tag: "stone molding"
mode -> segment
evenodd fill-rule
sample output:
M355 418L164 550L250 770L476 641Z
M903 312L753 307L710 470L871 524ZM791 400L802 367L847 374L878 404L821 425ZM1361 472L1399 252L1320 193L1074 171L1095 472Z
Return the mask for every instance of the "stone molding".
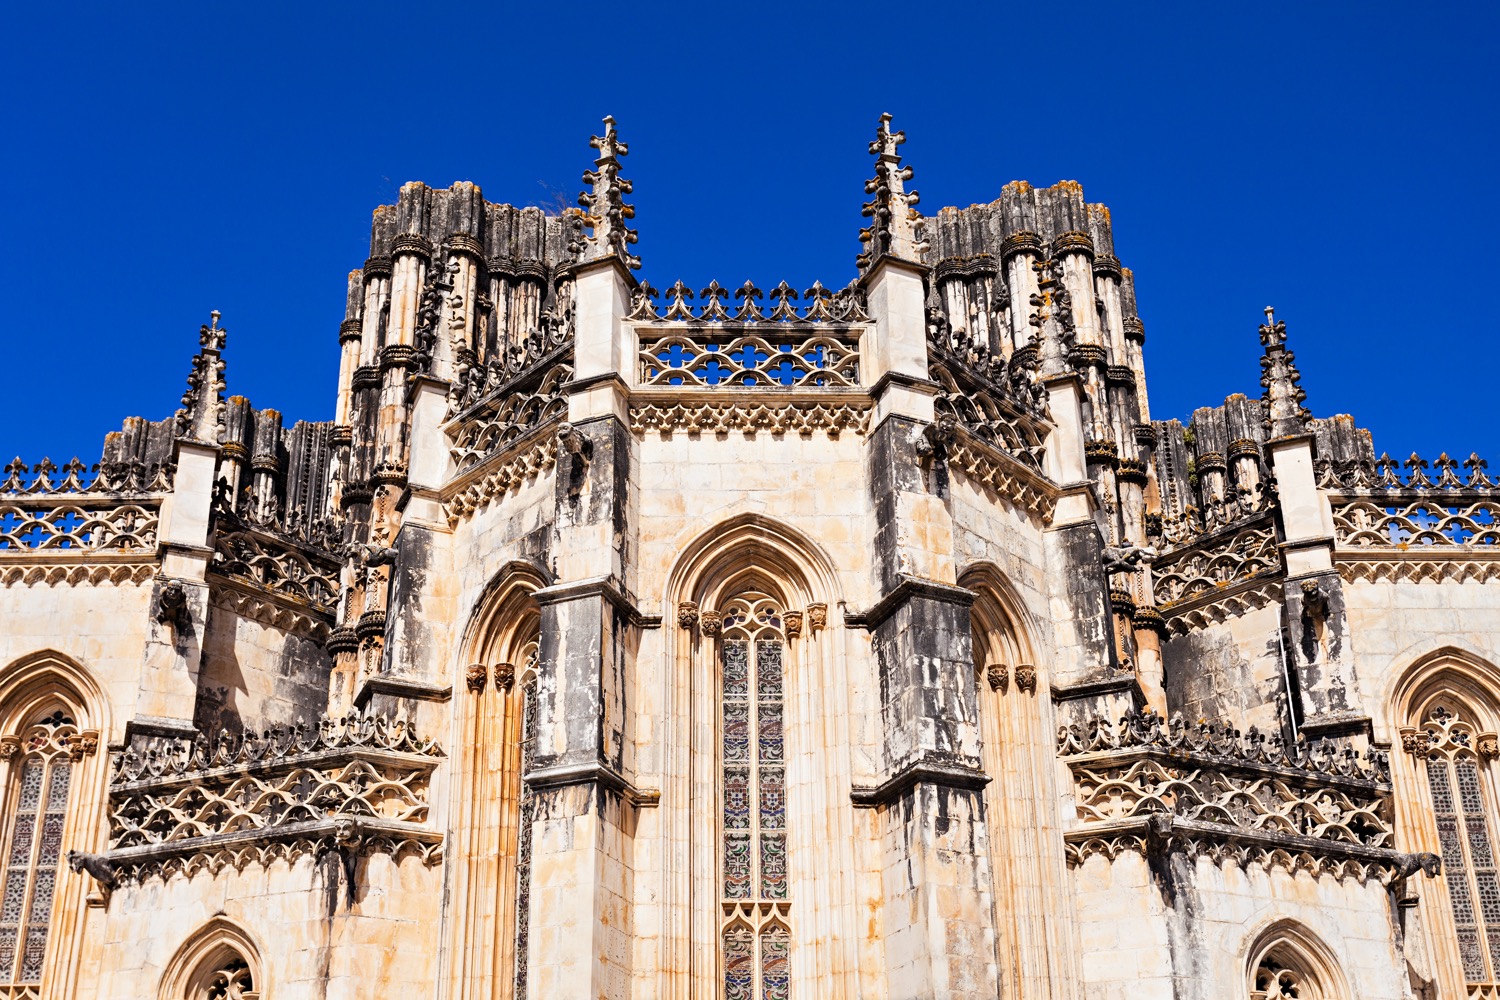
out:
M631 431L640 435L653 430L664 434L679 431L690 434L739 432L749 436L761 432L777 435L795 433L807 438L820 429L835 439L844 431L865 435L873 405L866 394L830 393L808 389L794 395L779 391L750 395L751 390L741 390L731 397L704 398L705 390L673 392L669 395L632 394L629 415Z

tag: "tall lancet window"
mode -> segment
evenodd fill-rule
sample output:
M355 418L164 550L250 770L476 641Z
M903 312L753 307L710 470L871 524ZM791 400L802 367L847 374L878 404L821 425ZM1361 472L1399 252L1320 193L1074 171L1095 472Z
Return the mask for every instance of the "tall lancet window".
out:
M18 741L4 745L4 752L13 755L4 844L5 874L0 909L0 984L40 984L54 897L61 869L63 832L72 781L72 762L68 748L77 731L74 721L59 710L23 731Z
M1427 742L1425 769L1443 864L1443 872L1458 938L1459 951L1466 980L1471 983L1500 983L1500 890L1490 816L1493 791L1489 786L1479 756L1478 738L1472 723L1441 702L1431 710L1423 726Z
M766 594L746 593L729 602L722 612L719 688L720 714L721 887L722 897L721 955L724 1000L786 1000L790 993L789 955L790 947L786 796L786 756L783 729L785 686L785 634L781 611Z

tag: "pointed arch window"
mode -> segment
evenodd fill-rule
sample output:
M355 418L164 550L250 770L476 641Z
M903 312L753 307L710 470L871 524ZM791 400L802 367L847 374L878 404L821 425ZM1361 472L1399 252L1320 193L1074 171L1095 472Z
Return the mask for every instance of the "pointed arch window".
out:
M789 955L791 947L784 726L786 630L778 605L765 593L748 592L728 602L722 613L719 667L719 756L721 936L722 992L723 1000L786 1000L790 995Z
M1421 729L1425 747L1425 775L1443 863L1443 871L1465 978L1470 983L1494 984L1500 981L1500 883L1494 843L1493 790L1480 756L1480 739L1471 720L1453 703L1439 702L1429 711Z
M1337 959L1328 948L1297 925L1281 923L1264 933L1258 946L1251 948L1248 966L1249 980L1247 994L1250 1000L1340 1000L1348 995L1347 983L1339 970Z
M73 745L83 739L72 717L58 710L23 730L20 736L0 740L0 754L12 759L11 778L6 800L3 849L4 868L3 894L0 898L0 984L17 985L40 984L56 890L59 882L63 857L62 842L73 780L73 753L88 749Z

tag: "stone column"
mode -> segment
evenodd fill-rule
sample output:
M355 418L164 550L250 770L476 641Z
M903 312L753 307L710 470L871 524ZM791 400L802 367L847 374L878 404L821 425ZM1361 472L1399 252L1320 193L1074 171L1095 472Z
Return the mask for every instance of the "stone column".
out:
M873 323L863 350L877 403L868 440L869 483L876 514L876 572L881 601L867 614L880 676L886 774L879 787L855 790L856 804L877 808L884 846L885 948L890 996L936 998L994 996L997 986L988 841L981 790L987 780L980 763L976 691L973 678L969 608L974 595L955 586L952 520L945 503L947 473L942 461L943 437L933 422L934 386L927 377L922 266L888 256L875 259L862 281Z
M634 454L627 423L625 386L634 365L634 333L624 321L632 278L616 257L583 263L576 272L575 380L568 385L570 421L560 428L556 474L555 566L559 583L536 593L542 614L537 693L537 740L527 782L535 795L528 965L532 997L627 998L630 994L631 938L631 842L635 823L629 814L644 798L632 783L633 763L627 726L626 681L634 607L622 586L631 539L628 512Z

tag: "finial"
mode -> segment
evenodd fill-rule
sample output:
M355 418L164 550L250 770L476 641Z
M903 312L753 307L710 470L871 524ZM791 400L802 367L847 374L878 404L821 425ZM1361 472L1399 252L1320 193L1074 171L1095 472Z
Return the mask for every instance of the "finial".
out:
M583 180L591 188L579 195L579 203L584 209L582 220L583 226L592 230L592 235L583 239L578 246L581 261L599 260L614 255L631 268L640 268L640 259L630 253L628 247L638 241L638 233L625 225L625 221L634 217L634 207L625 203L622 197L633 192L633 183L619 176L620 167L619 158L628 155L628 144L620 140L614 117L607 114L603 120L606 127L604 136L592 136L589 145L600 153L595 162L595 170L584 171Z
M876 176L865 184L866 193L875 195L874 199L863 206L863 215L872 219L872 224L861 231L860 238L867 248L856 259L861 272L866 270L880 257L886 255L918 263L927 246L921 239L924 222L914 207L921 200L917 191L905 191L904 182L913 178L912 167L902 167L898 147L907 140L904 131L891 132L891 114L883 113L879 119L875 138L869 145L869 152L876 157Z
M188 378L188 388L181 400L181 407L176 414L178 435L192 439L217 444L219 432L222 428L225 384L223 377L225 365L222 356L226 341L227 331L218 325L222 314L217 310L212 310L211 323L200 326L200 350L193 360L193 366Z
M1262 399L1263 423L1272 439L1306 433L1312 414L1302 404L1307 395L1300 385L1300 373L1296 367L1293 353L1286 349L1286 322L1274 320L1274 307L1268 306L1264 310L1267 321L1258 328L1265 355L1261 358L1263 395Z

